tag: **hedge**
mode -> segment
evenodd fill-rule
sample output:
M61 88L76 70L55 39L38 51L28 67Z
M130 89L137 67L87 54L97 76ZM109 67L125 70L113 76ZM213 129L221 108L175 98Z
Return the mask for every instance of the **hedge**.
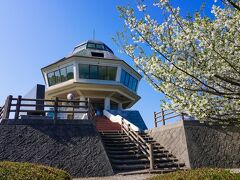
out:
M66 172L62 170L55 168L41 165L29 163L12 162L4 161L2 162L0 162L0 174L1 180L29 180L36 179L59 180L71 180L71 176Z
M206 180L204 179L211 180L240 180L240 174L234 174L229 171L231 170L222 169L204 168L200 168L198 169L186 170L182 170L165 174L159 175L151 178L151 180Z

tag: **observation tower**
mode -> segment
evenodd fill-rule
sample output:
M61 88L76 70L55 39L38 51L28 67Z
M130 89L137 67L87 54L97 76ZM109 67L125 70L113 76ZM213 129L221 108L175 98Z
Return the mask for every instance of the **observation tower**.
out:
M61 99L66 99L68 94L72 94L75 100L85 101L88 100L94 108L97 116L103 116L110 118L111 115L116 116L120 116L135 124L138 128L142 130L146 129L146 126L139 112L137 111L127 110L130 108L141 98L137 93L138 85L142 77L140 74L124 61L115 56L113 51L103 42L94 40L88 40L76 46L70 55L63 58L41 69L46 85L45 99L53 99L57 97Z

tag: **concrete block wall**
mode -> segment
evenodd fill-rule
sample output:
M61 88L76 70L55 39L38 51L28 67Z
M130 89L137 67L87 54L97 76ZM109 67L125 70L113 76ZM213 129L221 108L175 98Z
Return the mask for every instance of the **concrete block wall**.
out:
M224 127L220 125L216 125L202 124L197 122L191 121L184 122L184 126L187 143L190 164L192 168L203 167L211 167L234 168L240 168L240 126L226 126Z
M113 171L110 163L101 141L101 138L92 124L87 121L80 121L76 123L58 123L55 125L46 121L42 120L35 124L33 121L26 123L22 122L0 125L0 162L5 160L9 161L26 162L37 163L59 168L65 170L74 177L101 176L106 176L113 175Z
M185 163L186 167L190 168L190 165L188 157L188 152L186 139L185 132L183 124L183 121L180 121L173 124L166 125L159 128L155 128L147 131L151 136L152 137L163 146L170 152L178 158L180 162Z
M148 131L153 138L176 156L180 161L185 163L187 168L208 167L236 168L240 168L240 128L237 126L226 126L224 127L220 125L210 125L206 123L200 123L197 121L178 121L178 122L168 125L153 129Z

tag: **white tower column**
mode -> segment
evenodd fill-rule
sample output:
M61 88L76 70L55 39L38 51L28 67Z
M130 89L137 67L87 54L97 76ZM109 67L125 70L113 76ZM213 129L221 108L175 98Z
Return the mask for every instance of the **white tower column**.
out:
M105 97L104 102L104 109L106 110L110 110L110 97Z
M118 110L122 110L122 103L118 103Z
M88 113L79 113L79 119L88 119L87 114ZM80 101L86 101L86 98L84 96L80 96ZM86 103L84 102L80 102L79 105L82 106L86 106ZM81 110L84 111L88 108L79 108L80 112Z
M119 66L117 67L116 80L118 82L120 82L121 74L121 67Z
M84 96L80 96L80 101L86 101L86 98ZM80 102L80 106L86 106L86 103L84 102Z

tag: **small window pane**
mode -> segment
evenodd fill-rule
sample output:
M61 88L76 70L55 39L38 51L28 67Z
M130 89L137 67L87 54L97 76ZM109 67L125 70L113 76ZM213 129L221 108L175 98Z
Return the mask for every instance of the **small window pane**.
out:
M103 50L104 50L104 45L102 44L96 44L96 49Z
M97 57L104 57L104 53L91 52L91 55Z
M89 65L85 64L79 64L79 78L88 79L89 77Z
M55 79L54 72L49 73L47 74L49 86L51 86L55 84Z
M61 69L60 70L61 82L63 82L67 80L67 75L66 68L63 68Z
M126 74L124 82L124 85L128 87L130 75L127 73Z
M132 88L135 92L136 91L137 85L137 80L135 79L133 79L133 84Z
M73 66L69 66L65 69L67 69L67 80L73 79L74 75L73 74Z
M110 67L106 68L108 69L108 80L115 80L116 79L116 75L117 69L116 67Z
M95 44L93 43L88 43L87 46L87 48L95 49Z
M61 83L61 80L60 71L58 70L54 72L55 76L56 85L58 83Z
M123 83L124 83L125 78L126 74L127 73L123 70L122 69L120 82Z
M131 90L132 89L133 81L133 79L130 75L129 84L128 86Z
M97 79L98 77L98 66L94 65L90 65L90 79Z
M107 80L107 67L105 66L99 66L99 79L103 80Z

